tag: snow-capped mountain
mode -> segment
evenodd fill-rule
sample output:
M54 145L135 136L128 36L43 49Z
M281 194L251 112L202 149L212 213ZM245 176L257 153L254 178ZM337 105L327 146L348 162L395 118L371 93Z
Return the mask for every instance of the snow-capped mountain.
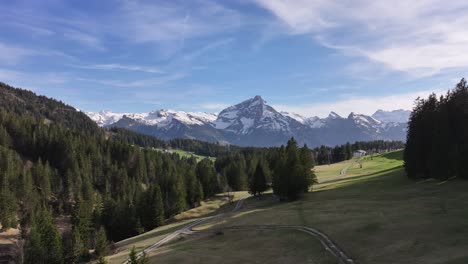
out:
M105 110L107 111L91 112L85 112L86 116L87 115L100 126L107 126L112 124L118 121L126 114L122 113L115 113Z
M400 110L386 111L378 109L372 116L374 118L381 121L381 122L388 123L392 122L393 123L404 123L408 122L411 111L407 110L399 109Z
M227 108L220 112L216 120L212 123L216 129L220 129L235 133L236 134L248 134L257 129L264 129L274 131L290 132L291 130L290 126L291 119L278 112L270 106L259 96L255 96L254 98L247 100L243 102Z
M367 128L378 128L381 126L382 122L370 116L360 114L356 114L353 112L351 112L347 118L353 120L356 125L360 127Z
M189 112L169 110L158 110L153 112L145 113L115 113L108 111L101 111L96 113L90 112L85 113L100 126L107 126L116 123L124 117L126 117L146 125L151 125L161 127L163 127L171 124L172 120L176 120L187 125L202 125L214 121L217 117L215 114L199 112Z
M300 123L308 126L312 128L319 128L323 126L325 124L323 120L316 116L310 117L305 117L295 113L283 112L279 112L284 116L286 116L291 118L294 119Z
M378 110L373 116L351 113L345 118L332 111L327 118L311 117L305 117L294 113L280 112L271 107L260 95L229 107L216 114L197 112L189 112L169 110L159 110L147 113L114 113L109 111L93 112L85 113L100 126L116 126L155 136L163 139L182 138L191 138L215 142L224 142L238 145L251 146L274 146L284 144L292 135L300 144L305 143L310 146L339 144L347 142L382 139L389 140L404 140L406 136L406 124L410 111L401 110L389 111Z

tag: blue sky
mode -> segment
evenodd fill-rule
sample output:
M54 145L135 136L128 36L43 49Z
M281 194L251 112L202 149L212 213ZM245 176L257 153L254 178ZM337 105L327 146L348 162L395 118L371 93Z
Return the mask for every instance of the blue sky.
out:
M465 74L468 67L468 2L456 0L384 1L358 0L354 1L312 0L136 1L74 1L44 0L10 1L0 1L2 20L0 24L0 81L59 99L85 111L112 110L118 112L142 112L164 108L195 111L216 112L227 106L257 95L261 96L279 110L292 111L308 116L324 116L332 110L346 116L351 111L369 114L380 108L387 110L402 108L409 109L415 97L448 90Z

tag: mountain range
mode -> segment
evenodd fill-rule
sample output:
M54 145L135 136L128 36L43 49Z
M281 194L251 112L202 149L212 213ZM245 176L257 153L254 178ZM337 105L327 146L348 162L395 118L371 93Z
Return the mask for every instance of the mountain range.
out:
M291 137L295 137L300 144L307 144L311 146L341 144L347 142L377 140L405 140L406 136L407 122L411 111L405 110L388 111L378 110L371 116L361 114L351 113L347 117L343 117L332 111L327 118L311 117L305 117L294 113L280 112L271 107L261 96L255 97L224 109L218 114L198 112L191 112L168 110L159 110L146 113L115 113L110 111L86 112L86 114L100 126L107 127L120 127L165 139L182 138L190 138L219 143L261 147L276 146L283 144Z

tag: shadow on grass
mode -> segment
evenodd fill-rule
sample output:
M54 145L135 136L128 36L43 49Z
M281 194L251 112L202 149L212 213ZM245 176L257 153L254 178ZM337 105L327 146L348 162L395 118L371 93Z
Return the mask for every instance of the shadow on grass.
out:
M396 172L400 172L404 171L402 166L397 166L399 167L394 167L380 171L376 172L371 172L366 174L348 177L345 177L337 179L320 182L319 184L341 183L345 183L360 182L359 180L367 178L369 180L376 178L386 177L387 176L392 175ZM319 191L320 189L316 190Z
M398 160L400 161L403 160L403 150L397 150L399 151L395 151L382 154L381 157L389 159Z

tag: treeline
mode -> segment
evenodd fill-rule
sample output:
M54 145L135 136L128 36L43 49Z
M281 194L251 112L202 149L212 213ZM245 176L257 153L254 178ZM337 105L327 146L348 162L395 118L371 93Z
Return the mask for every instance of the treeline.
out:
M311 171L314 163L313 156L308 147L298 148L296 141L290 140L286 147L265 149L246 149L236 154L221 156L215 164L209 159L198 161L194 158L182 158L176 154L165 153L108 139L100 133L94 136L37 118L0 111L0 221L3 228L16 227L18 217L25 244L25 263L71 263L90 260L91 256L89 249L95 249L96 256L105 254L108 248L109 241L118 241L152 229L163 224L164 220L187 209L198 205L201 200L220 192L232 190L247 190L258 196L270 187L283 200L297 199L301 193L307 192L315 179ZM71 216L71 229L60 236L54 221L58 215Z
M314 155L317 165L329 164L351 159L353 157L353 153L358 150L363 150L369 153L377 153L390 151L404 148L405 143L398 141L391 141L378 140L374 141L359 141L352 143L348 143L331 147L322 145L322 146L314 148L312 151Z
M159 148L168 149L170 148L179 149L197 154L203 156L216 157L241 150L247 148L230 145L224 145L217 143L213 143L192 139L174 139L166 141L152 136L142 134L125 129L124 128L112 127L107 130L110 136L115 140L134 145L137 145L146 148Z
M55 225L50 226L51 215L72 215L72 231L63 235L62 251L57 252L57 258L68 263L89 259L89 248L96 248L98 241L117 241L152 229L162 224L164 220L186 209L197 205L203 198L212 196L223 189L221 176L216 172L213 162L207 159L197 163L195 158L181 158L175 154L166 154L111 140L107 140L100 134L93 136L29 116L22 116L0 111L0 221L4 229L16 226L16 217L19 216L23 235L28 238L26 245L26 253L37 255L33 263L61 263L45 259L50 252L47 248L55 238Z
M315 162L314 157L310 149L305 145L299 149L296 141L293 138L288 141L286 146L276 147L271 148L245 149L241 151L218 157L215 163L216 169L227 182L226 186L235 191L249 190L252 195L260 195L271 186L274 193L282 200L295 200L310 189L316 178L312 172Z
M62 102L43 96L37 95L31 91L13 87L1 82L0 83L0 110L6 111L20 115L26 115L38 118L44 118L48 121L59 123L66 127L84 132L88 134L94 134L102 133L101 129L84 113Z
M447 94L439 97L432 93L427 99L418 98L411 114L409 123L406 147L404 153L404 164L408 177L416 179L433 178L444 180L454 176L464 178L468 178L468 97L468 88L466 80L462 79L453 90L447 92Z

